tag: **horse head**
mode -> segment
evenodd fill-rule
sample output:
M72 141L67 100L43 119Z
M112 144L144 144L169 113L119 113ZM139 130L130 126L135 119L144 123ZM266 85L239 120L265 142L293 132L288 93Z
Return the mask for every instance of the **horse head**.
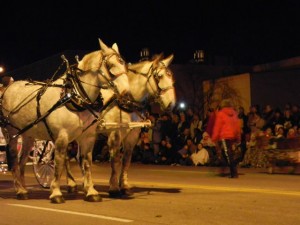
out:
M172 54L164 59L162 54L154 56L152 60L148 60L133 64L129 65L129 72L138 74L143 75L146 79L146 86L145 92L149 93L150 97L156 102L158 102L163 110L172 110L175 105L176 101L176 96L174 86L174 81L173 74L169 67L174 57ZM130 81L130 87L133 97L137 91L134 91ZM140 85L140 91L143 90Z
M78 69L82 72L80 78L84 86L91 85L95 83L94 88L86 88L88 93L90 90L96 96L98 96L100 87L106 87L113 89L118 94L122 95L129 91L129 86L127 74L127 66L125 62L120 55L117 44L115 42L110 49L99 38L100 50L88 54L83 57L78 63ZM89 74L89 76L86 75Z

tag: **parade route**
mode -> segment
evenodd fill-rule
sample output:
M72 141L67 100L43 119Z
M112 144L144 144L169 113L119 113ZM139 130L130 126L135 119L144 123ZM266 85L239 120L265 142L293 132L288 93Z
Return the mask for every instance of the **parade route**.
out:
M36 181L30 165L28 165L26 175L29 191L29 200L16 200L10 173L0 174L0 203L5 210L1 210L0 215L5 224L15 224L20 221L25 225L34 223L51 224L122 224L126 223L139 225L158 224L174 225L229 224L269 224L296 225L300 220L299 212L300 206L299 175L279 174L268 174L265 169L240 168L238 180L218 176L219 168L207 167L188 167L182 166L178 167L154 165L133 164L130 170L129 178L134 194L132 198L110 199L107 192L110 168L108 163L95 163L92 168L96 188L102 197L102 202L91 203L83 200L84 195L81 189L82 182L79 167L72 161L72 169L78 183L78 192L70 194L66 192L65 175L62 176L62 189L66 202L62 204L51 204L49 199L49 189L41 188Z

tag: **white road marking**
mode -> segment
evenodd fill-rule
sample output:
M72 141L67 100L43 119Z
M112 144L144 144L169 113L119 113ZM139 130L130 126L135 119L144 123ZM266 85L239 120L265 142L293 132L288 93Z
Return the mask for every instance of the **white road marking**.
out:
M76 215L90 217L98 218L102 219L115 221L127 223L133 222L133 220L125 219L114 217L105 216L101 215L92 214L88 213L84 213L76 212L65 210L60 210L48 208L32 206L19 204L7 204L11 206L12 206L28 208L40 210L56 212L61 213L71 214Z

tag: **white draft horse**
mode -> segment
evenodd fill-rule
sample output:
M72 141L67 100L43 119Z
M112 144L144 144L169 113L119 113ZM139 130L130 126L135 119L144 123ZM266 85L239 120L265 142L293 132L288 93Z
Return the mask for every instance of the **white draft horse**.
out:
M124 123L141 120L140 113L142 107L141 103L150 99L151 99L160 104L162 110L171 110L174 106L176 102L176 96L174 86L174 81L173 74L169 67L173 59L173 55L163 58L162 53L151 60L143 61L134 64L128 65L128 76L130 88L130 92L133 98L133 99L128 106L126 102L122 105L116 105L110 109L101 112L101 117L104 121ZM132 194L128 180L128 172L130 165L133 150L139 139L141 128L136 128L132 129L121 129L110 132L108 138L108 143L111 159L111 173L109 191L110 197L115 197L128 196ZM108 101L111 90L101 90L104 101ZM98 129L101 133L104 129ZM120 151L122 146L122 154ZM97 127L100 128L101 124Z
M97 129L99 133L103 133L108 136L108 144L110 153L111 167L111 173L109 191L109 196L113 198L128 196L132 195L131 187L128 181L128 171L130 167L132 154L134 148L138 141L140 136L141 128L124 128L127 126L115 129L113 124L111 130L109 125L105 125L108 120L108 124L115 123L117 128L119 124L128 124L132 122L143 120L142 114L144 103L149 101L158 102L163 110L171 110L176 103L176 99L173 74L169 67L173 59L173 55L163 58L162 54L156 56L151 60L144 61L134 64L128 65L128 76L130 88L131 99L126 98L125 96L121 99L116 99L111 89L101 89L104 105L103 109L100 116L100 122ZM68 184L75 184L75 179L72 175L69 164L66 166ZM76 190L76 185L68 188L71 192Z
M85 55L82 60L78 62L77 68L73 68L71 74L68 72L56 80L50 83L41 84L41 82L31 83L27 81L16 81L7 87L1 98L1 120L9 137L8 141L11 155L12 171L16 193L18 199L28 199L28 192L25 185L25 165L28 158L28 154L34 143L34 139L47 140L53 140L55 144L55 171L54 178L50 186L50 199L52 203L63 203L64 199L60 187L60 181L65 165L67 147L70 142L76 140L81 149L82 167L84 179L83 184L83 189L85 193L85 200L90 201L101 201L101 197L94 187L91 174L92 152L96 137L97 117L100 113L95 111L92 107L99 96L100 90L104 85L111 87L117 95L123 94L129 90L127 71L127 66L121 57L116 43L109 49L99 38L100 50ZM23 149L19 164L17 158L17 136L20 134L23 138Z

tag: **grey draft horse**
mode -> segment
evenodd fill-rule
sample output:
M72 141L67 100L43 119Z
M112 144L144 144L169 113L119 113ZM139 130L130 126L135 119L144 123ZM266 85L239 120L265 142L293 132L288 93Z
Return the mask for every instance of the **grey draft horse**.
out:
M129 105L123 104L123 106L118 104L108 110L104 110L101 114L101 116L105 121L121 123L128 123L134 121L140 121L143 119L140 115L143 107L142 102L148 101L150 99L160 104L162 110L171 110L174 106L176 102L176 95L174 85L174 79L173 74L169 67L173 59L173 54L165 58L160 54L155 57L151 60L142 61L128 66L128 75L130 90L133 100L129 102ZM128 196L132 194L130 185L128 181L128 171L130 167L133 150L138 141L140 136L141 128L135 128L131 129L120 129L108 133L108 141L107 143L109 147L111 164L111 173L109 191L110 197ZM110 99L110 90L105 90L101 90L105 102ZM98 126L98 132L105 132L105 129L101 129L101 123Z
M9 145L14 183L15 188L18 199L28 199L28 190L26 189L24 173L29 151L33 147L34 139L47 140L52 140L55 144L55 171L54 178L50 186L50 199L52 203L63 203L64 199L60 187L60 181L65 165L67 147L70 142L76 140L81 150L81 166L83 170L83 189L85 193L85 200L90 201L101 201L101 197L94 187L91 170L92 156L92 151L96 137L96 133L97 121L99 113L92 107L99 96L100 91L103 86L110 87L116 95L120 96L130 90L127 75L127 66L121 57L116 42L110 49L99 38L100 50L85 55L81 61L79 61L77 67L50 83L41 84L41 82L31 83L27 81L16 81L7 87L1 97L1 116L2 126L9 136L8 145ZM22 134L23 140L22 154L19 163L17 155L17 136Z

